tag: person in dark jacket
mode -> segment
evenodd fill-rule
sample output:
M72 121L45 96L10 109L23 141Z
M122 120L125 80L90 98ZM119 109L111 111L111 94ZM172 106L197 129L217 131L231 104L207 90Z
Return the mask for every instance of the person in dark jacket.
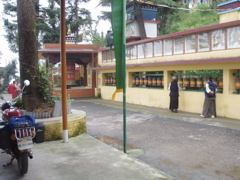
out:
M176 76L173 76L172 79L173 80L169 85L170 95L169 93L170 99L170 104L169 109L173 112L177 113L178 111L178 107L179 103L178 101L179 95L179 91L181 88L178 83L177 80Z
M209 117L213 118L216 117L216 103L215 101L216 97L217 85L212 82L212 78L210 77L209 77L207 82L205 86L205 92L204 90L205 98L203 108L203 110L201 116L201 117L205 118L203 117Z

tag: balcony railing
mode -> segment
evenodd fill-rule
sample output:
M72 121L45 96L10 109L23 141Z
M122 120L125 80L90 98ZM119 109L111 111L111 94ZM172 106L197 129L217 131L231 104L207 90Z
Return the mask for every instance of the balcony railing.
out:
M171 34L162 36L156 38L144 40L137 42L128 43L126 49L126 60L130 60L148 58L167 56L193 53L214 51L232 49L236 48L240 48L240 21L235 21L237 22L233 22L204 27L186 31ZM102 63L115 62L115 56L113 50L108 49L102 51Z

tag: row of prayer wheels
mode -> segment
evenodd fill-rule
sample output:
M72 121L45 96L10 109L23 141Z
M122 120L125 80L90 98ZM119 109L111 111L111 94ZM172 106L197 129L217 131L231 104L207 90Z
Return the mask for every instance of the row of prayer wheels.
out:
M164 86L164 81L162 77L145 77L147 78L139 77L133 77L132 80L132 85L135 86L141 86L156 87L160 87Z
M178 82L181 87L196 87L200 88L204 87L207 82L207 78L178 78ZM215 83L218 87L218 88L222 89L223 87L223 78L218 78L220 79L214 78L213 79L213 83Z
M105 85L116 85L116 77L114 76L109 76L105 77Z
M162 77L148 77L144 78L140 77L133 77L132 81L132 85L135 86L139 86L158 87L163 87L164 85L164 81ZM196 87L200 88L204 87L207 82L207 78L178 78L178 82L181 87ZM105 84L108 85L116 85L116 77L114 76L107 76L105 79ZM218 78L220 79L214 78L213 79L213 83L215 83L221 90L223 87L223 78ZM236 78L236 89L240 89L240 78Z

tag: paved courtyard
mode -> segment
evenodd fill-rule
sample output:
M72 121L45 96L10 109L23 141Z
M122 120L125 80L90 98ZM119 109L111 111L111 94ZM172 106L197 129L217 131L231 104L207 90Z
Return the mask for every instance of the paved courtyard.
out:
M178 179L190 180L199 180L206 179L210 180L229 179L240 179L240 125L238 120L234 120L223 118L202 118L197 114L193 114L181 112L177 113L172 113L168 110L127 104L127 144L140 148L136 154L136 158ZM123 142L123 126L122 103L111 101L107 101L96 99L83 99L72 102L73 108L81 109L87 113L87 133L94 137L102 137L107 136Z

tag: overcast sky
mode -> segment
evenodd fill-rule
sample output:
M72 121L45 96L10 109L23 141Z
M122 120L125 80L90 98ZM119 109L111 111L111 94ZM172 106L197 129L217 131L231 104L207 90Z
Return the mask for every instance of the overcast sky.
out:
M0 33L1 51L3 55L1 57L0 65L1 67L5 67L10 61L17 58L18 60L18 54L15 54L10 51L8 43L3 36L5 34L6 34L4 29L3 27L3 23L2 19L3 15L2 13L3 9L3 5L1 1L0 4ZM111 9L112 8L108 8L96 7L97 3L98 5L99 0L92 0L88 3L83 3L82 5L92 13L92 15L91 13L93 19L96 20L98 15L102 15L99 13L102 11L110 11ZM103 31L105 35L107 31L108 30L110 29L110 23L107 21L101 21L97 29L98 29L98 32L102 32ZM43 3L43 7L47 0L40 0L40 3Z

